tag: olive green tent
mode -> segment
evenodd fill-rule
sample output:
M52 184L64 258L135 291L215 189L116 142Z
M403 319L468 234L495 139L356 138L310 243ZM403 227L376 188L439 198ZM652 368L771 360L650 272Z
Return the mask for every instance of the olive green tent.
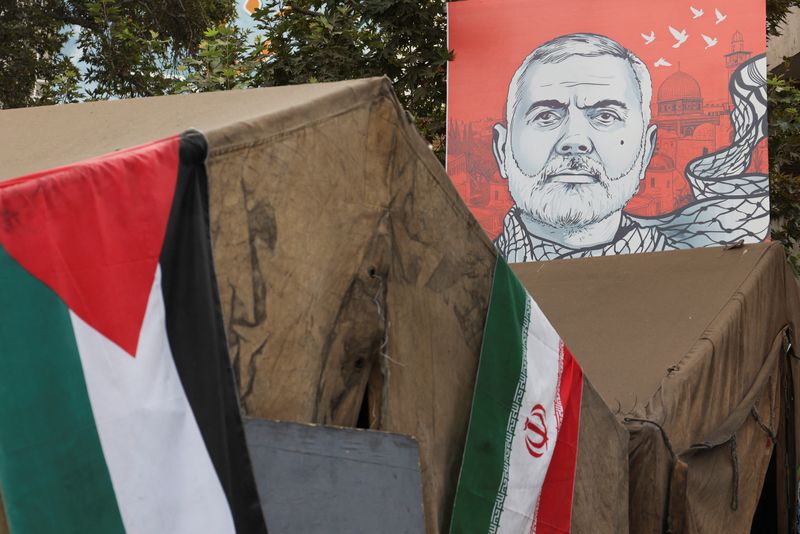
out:
M459 198L440 165L398 104L385 79L73 105L0 112L0 178L5 179L76 161L197 128L208 137L212 235L231 353L238 375L243 410L250 415L284 420L386 429L416 436L420 442L424 503L428 532L441 532L447 528L461 458L496 254L493 248ZM515 270L578 359L587 377L584 387L572 526L574 532L740 532L794 529L797 370L792 348L798 319L798 291L778 245L763 244L730 250L712 249L515 265Z
M300 422L369 427L412 435L419 440L426 528L431 533L447 531L463 449L497 253L454 189L444 171L401 107L385 78L360 81L81 104L0 112L0 180L131 147L195 128L207 136L212 238L230 349L239 384L242 409L251 416ZM628 531L628 433L587 381L584 388L572 517L573 531L618 533Z
M800 322L800 302L797 284L786 263L780 244L759 244L726 250L718 248L516 265L516 271L576 355L603 398L630 432L630 533L681 532L728 533L751 532L794 532L796 503L796 424L797 360L792 349Z

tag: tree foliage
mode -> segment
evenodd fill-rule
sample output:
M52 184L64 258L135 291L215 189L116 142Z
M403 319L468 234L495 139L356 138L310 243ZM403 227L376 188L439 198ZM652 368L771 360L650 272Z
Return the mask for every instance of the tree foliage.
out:
M446 4L441 0L267 0L256 16L259 28L269 43L268 55L258 70L255 82L259 85L279 85L340 80L373 76L388 76L401 102L417 119L417 126L438 150L442 150L445 133L446 71L449 54L446 42Z
M783 243L790 262L796 274L800 275L800 91L796 82L783 76L770 75L768 79L770 182L770 201L773 238ZM779 35L789 10L800 6L800 0L767 0L767 29L769 34L773 36Z
M773 223L773 238L782 242L786 248L791 262L796 272L800 273L800 257L797 252L800 241L800 178L800 90L787 80L773 77L769 79L769 112L770 134L769 142L770 160L770 186L771 216Z
M172 91L176 65L185 57L195 54L207 28L230 19L235 11L232 0L182 0L178 10L173 2L158 0L7 0L0 3L0 69L0 109L94 98L145 96ZM81 49L81 68L63 53L64 45L73 34Z
M206 31L195 55L186 59L178 68L179 78L173 85L173 89L178 92L203 92L217 90L227 90L251 87L256 85L256 73L265 57L266 45L263 39L255 38L250 44L248 33L233 25L221 24L215 28Z
M768 35L773 36L781 35L782 26L789 12L793 8L800 7L800 0L766 0L767 28Z
M3 44L0 49L0 108L21 107L36 104L38 100L36 93L37 83L48 83L69 69L69 61L60 54L67 37L61 31L63 26L50 17L51 3L32 0L20 0L15 2L0 3L0 40Z
M182 0L182 9L160 0L15 0L9 8L0 7L0 40L17 44L0 52L0 64L7 75L0 82L0 108L93 99L155 95L173 92L198 91L317 82L386 75L391 79L402 104L416 116L418 127L441 154L444 147L447 51L445 2L441 0L265 0L256 16L257 28L251 35L231 23L235 3L230 0ZM60 51L73 30L81 50L81 70Z

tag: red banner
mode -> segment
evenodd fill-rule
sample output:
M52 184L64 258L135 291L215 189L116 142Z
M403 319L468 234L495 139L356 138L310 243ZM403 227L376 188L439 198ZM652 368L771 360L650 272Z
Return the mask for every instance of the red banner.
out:
M551 2L524 0L467 0L449 5L449 46L455 53L448 72L447 170L463 198L508 260L519 261L687 248L727 243L741 239L750 242L766 239L768 228L765 74L765 7L761 0L722 4L688 0L626 0Z

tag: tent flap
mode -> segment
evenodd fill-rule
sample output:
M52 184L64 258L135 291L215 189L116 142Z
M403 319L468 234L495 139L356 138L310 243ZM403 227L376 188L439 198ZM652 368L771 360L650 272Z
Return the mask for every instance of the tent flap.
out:
M780 358L785 357L787 344L786 332L782 331L776 339L762 367L748 392L726 420L716 429L712 429L706 437L679 454L679 460L674 464L669 513L670 524L676 530L682 525L686 532L733 531L743 524L748 524L753 517L773 450L780 420ZM682 479L682 487L677 487L676 478Z
M212 232L216 265L231 350L247 415L289 421L346 425L367 424L372 428L413 435L419 442L426 524L429 533L447 532L462 456L495 263L496 250L465 205L426 142L419 135L384 78L353 82L310 102L205 132L210 144L209 168ZM606 532L619 532L627 520L626 433L595 392L585 398L587 429L579 435L586 474L577 473L575 515ZM594 440L601 440L610 454L606 463L596 463L592 455ZM603 513L590 514L602 502Z
M628 503L628 431L616 419L613 413L608 409L591 383L584 377L583 395L581 402L579 444L573 502L572 532L590 532L608 534L625 533L629 531Z
M434 533L446 528L461 457L496 254L492 246L459 198L435 157L404 114L385 79L356 82L309 104L206 132L211 147L208 165L211 184L212 232L217 270L231 349L247 415L291 421L355 426L361 413L372 428L410 434L419 439L427 530Z
M670 528L685 527L685 532L748 532L773 452L788 468L778 468L778 500L789 518L795 509L795 432L798 417L794 399L780 385L794 379L797 392L797 360L785 361L784 328L791 336L800 321L800 295L779 243L763 243L732 249L703 249L518 265L515 269L581 363L587 376L609 405L617 407L630 436L630 531L648 533ZM779 434L775 450L772 436Z
M760 245L766 249L688 353L667 371L659 387L644 409L644 417L660 424L681 461L687 465L685 499L685 513L677 513L679 522L685 523L688 532L734 532L750 524L757 505L781 418L780 385L782 379L780 359L785 356L786 338L783 330L800 319L797 286L785 262L781 245ZM632 493L631 510L637 510L639 499L646 510L652 497L644 493ZM632 479L639 469L652 470L652 465L631 461ZM669 494L669 488L662 486L661 491L652 494ZM789 465L796 465L793 457Z

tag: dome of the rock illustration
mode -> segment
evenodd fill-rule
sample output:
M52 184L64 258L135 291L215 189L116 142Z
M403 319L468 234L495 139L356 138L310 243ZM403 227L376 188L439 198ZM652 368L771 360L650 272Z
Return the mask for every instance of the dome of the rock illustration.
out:
M702 99L700 86L696 79L690 75L682 71L678 70L667 78L660 86L657 93L657 97L659 102L689 99Z

